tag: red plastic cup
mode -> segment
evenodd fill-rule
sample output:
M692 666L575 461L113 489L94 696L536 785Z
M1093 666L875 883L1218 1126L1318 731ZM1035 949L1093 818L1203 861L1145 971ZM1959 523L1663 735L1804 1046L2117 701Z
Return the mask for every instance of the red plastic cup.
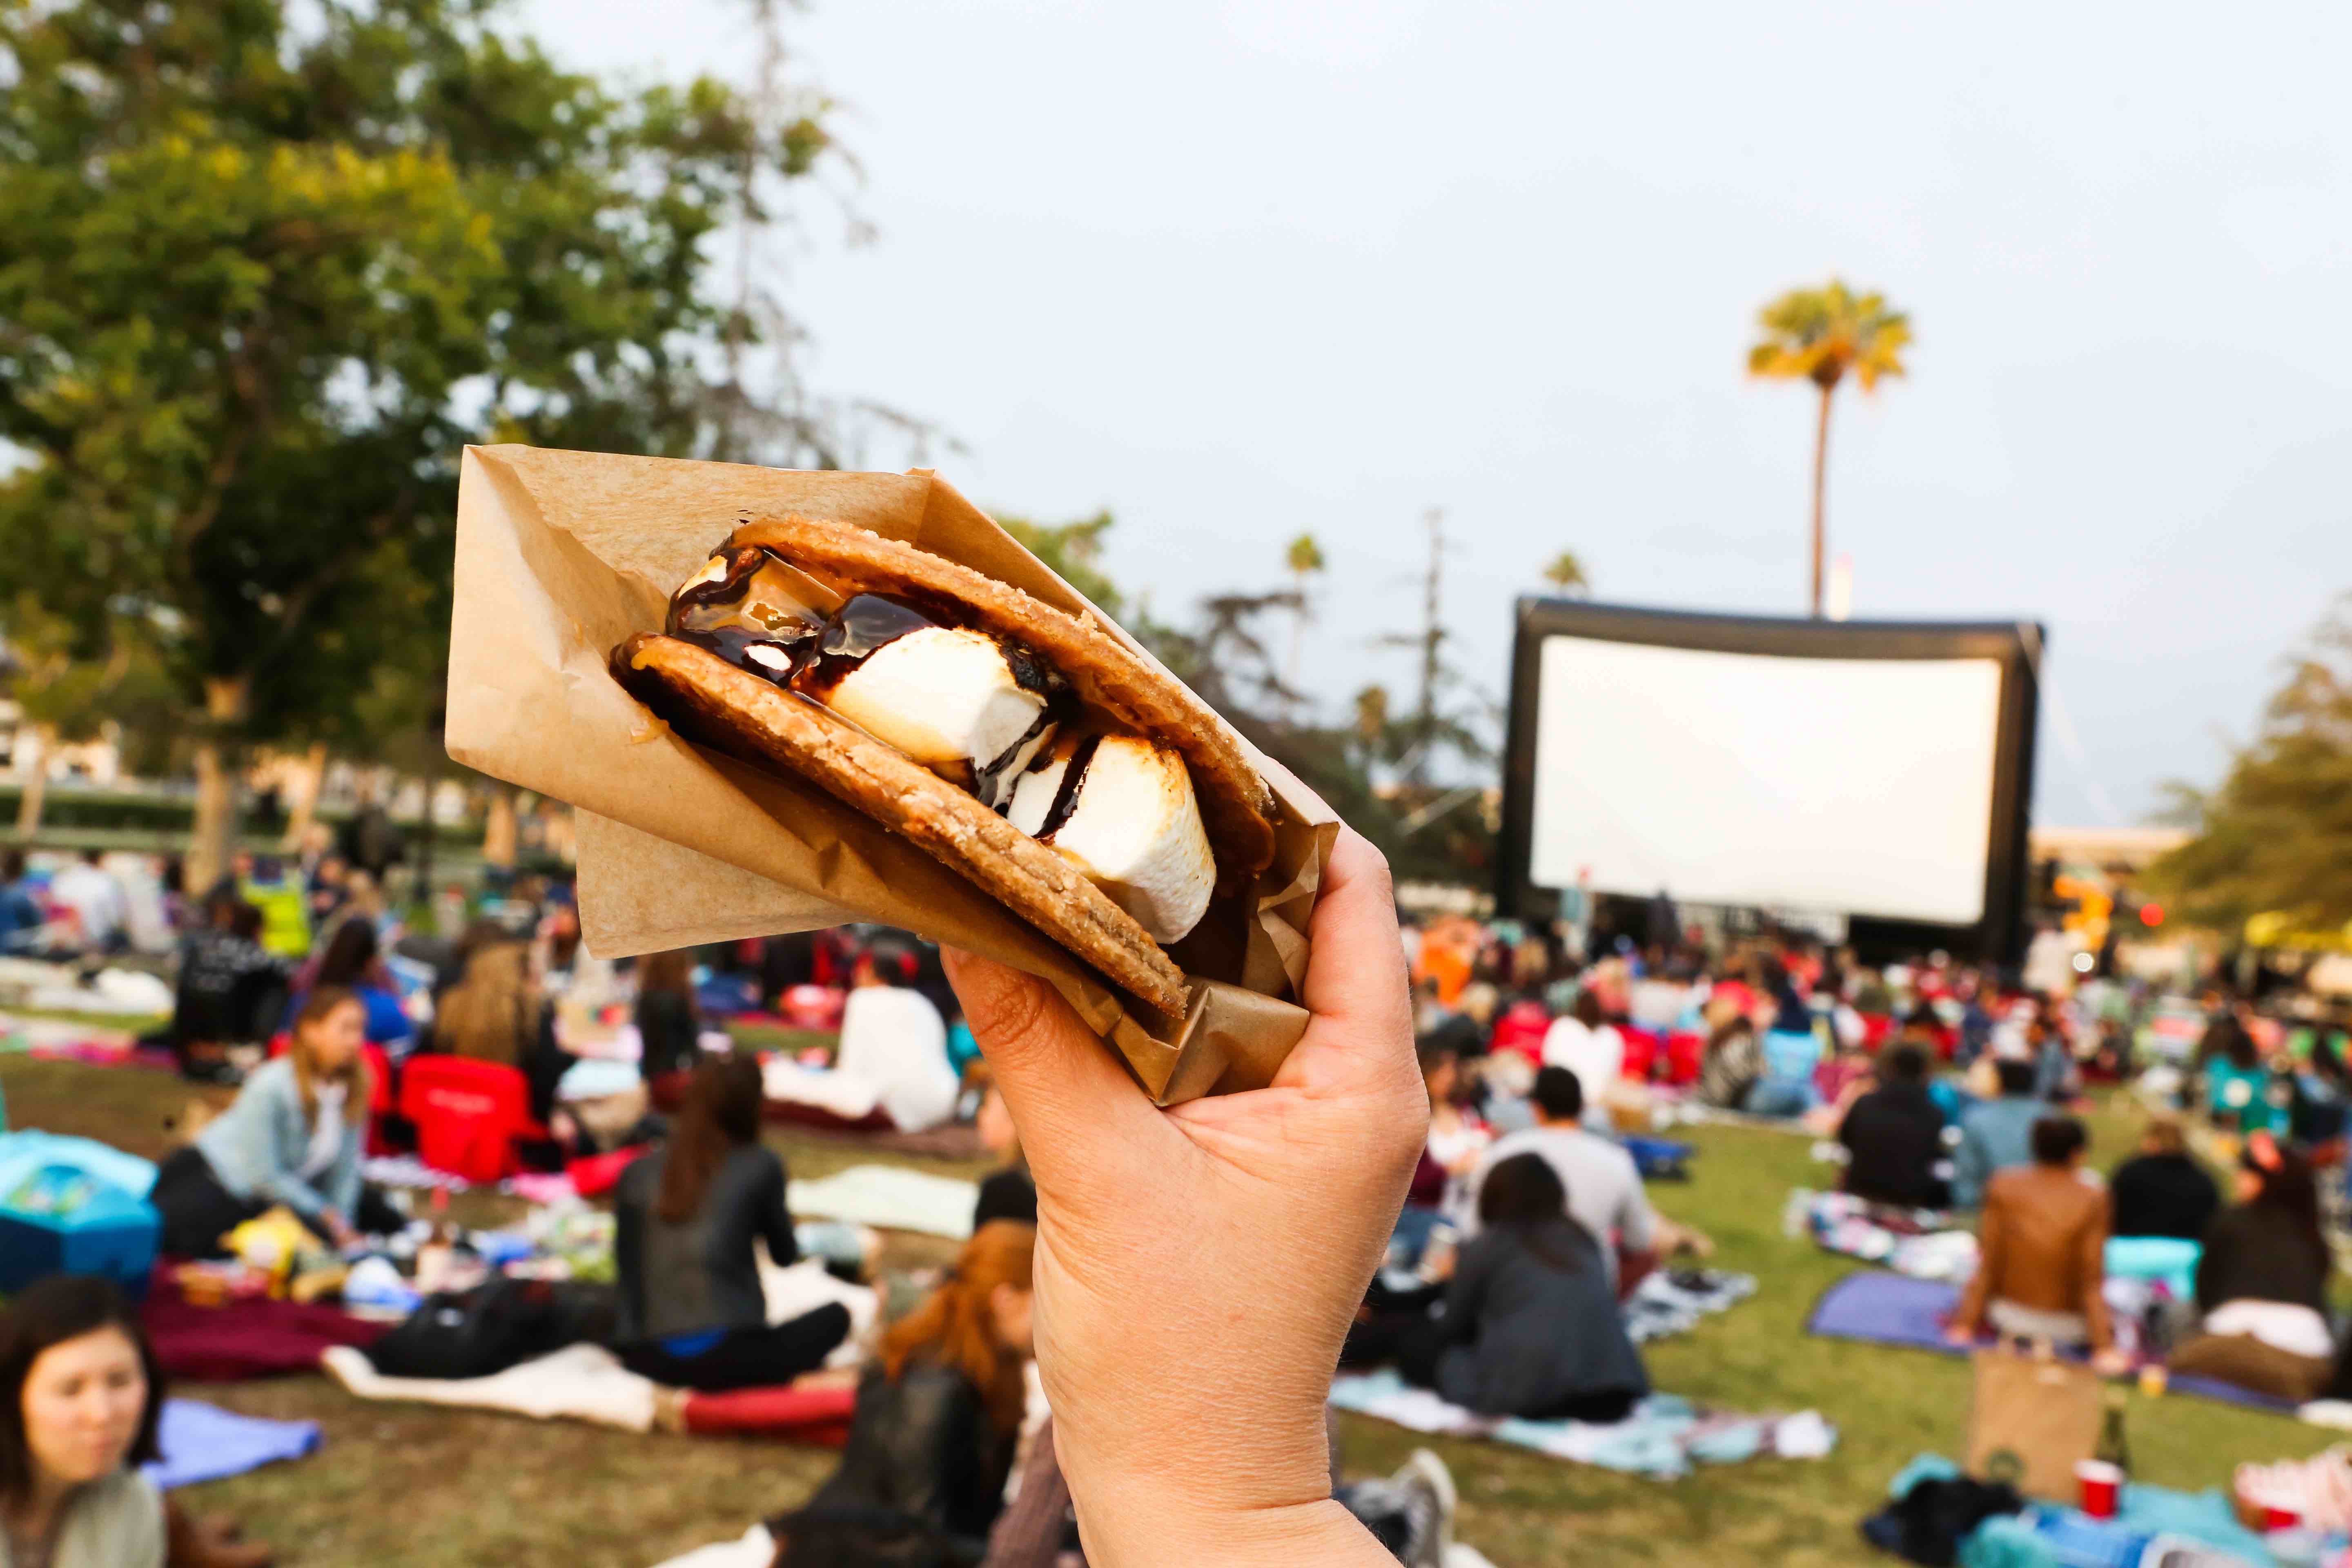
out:
M2095 1459L2078 1461L2075 1470L2079 1489L2081 1511L2093 1519L2109 1520L2117 1516L2124 1477L2120 1468L2113 1464Z
M2266 1503L2263 1507L2263 1532L2300 1528L2304 1521L2299 1510Z

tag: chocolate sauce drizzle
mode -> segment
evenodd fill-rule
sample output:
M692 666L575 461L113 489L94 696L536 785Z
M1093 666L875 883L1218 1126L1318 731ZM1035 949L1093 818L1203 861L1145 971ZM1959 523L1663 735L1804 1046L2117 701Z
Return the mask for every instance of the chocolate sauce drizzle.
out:
M665 625L669 635L709 650L732 665L782 686L788 683L807 661L834 615L842 607L839 595L769 551L749 546L729 553L721 578L694 581L673 595ZM753 656L761 648L774 650L772 662Z
M971 791L985 804L991 805L1002 816L1009 812L1013 791L1005 785L1004 774L1024 749L1062 721L1055 702L1047 701L1027 731L986 764L976 771ZM1047 749L1041 744L1023 772L1034 771L1044 760Z
M1034 837L1041 843L1050 843L1075 813L1079 793L1101 739L1100 735L1088 735L1078 742L1066 765L1055 795L1040 828Z
M795 689L822 700L881 648L911 633L943 624L938 618L899 600L863 592L849 598L825 624L811 658L794 680Z
M667 619L667 634L704 648L733 666L820 702L880 649L917 630L967 624L956 606L872 593L856 593L845 598L771 550L749 546L729 553L721 578L692 582L673 595ZM1014 641L994 637L1014 684L1044 700L1040 711L1024 735L982 766L963 763L959 781L1002 816L1009 811L1013 791L1005 775L1024 750L1076 715L1074 690L1060 671L1035 652ZM1039 839L1045 840L1070 817L1097 738L1088 737L1074 751ZM1023 773L1039 771L1051 760L1051 744L1036 744ZM753 656L758 649L774 649L774 664Z

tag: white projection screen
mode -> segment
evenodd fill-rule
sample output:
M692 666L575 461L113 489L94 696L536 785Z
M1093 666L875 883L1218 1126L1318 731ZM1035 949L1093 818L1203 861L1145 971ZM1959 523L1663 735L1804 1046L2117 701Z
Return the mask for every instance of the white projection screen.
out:
M1504 895L1573 888L1644 898L1664 889L1678 902L1811 911L1981 931L2003 946L2022 889L2023 787L2030 783L2032 627L1792 621L1684 615L1549 601L1521 602L1506 795Z

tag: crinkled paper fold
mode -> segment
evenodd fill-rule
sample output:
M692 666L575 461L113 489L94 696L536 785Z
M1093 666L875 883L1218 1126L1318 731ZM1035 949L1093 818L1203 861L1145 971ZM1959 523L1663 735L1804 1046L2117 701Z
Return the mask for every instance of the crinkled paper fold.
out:
M606 958L859 921L884 921L1044 977L1119 1052L1147 1091L1162 1103L1265 1085L1301 1035L1308 918L1339 824L1328 807L1284 770L1243 742L1277 796L1277 855L1248 896L1222 900L1176 953L1194 983L1191 1011L1172 1037L1155 1037L1092 971L961 876L818 788L684 742L610 677L607 654L631 634L662 629L667 596L742 519L793 513L853 523L964 563L1126 635L947 483L933 475L823 472L498 446L466 451L459 493L446 730L448 753L460 763L579 808L579 897L586 943Z

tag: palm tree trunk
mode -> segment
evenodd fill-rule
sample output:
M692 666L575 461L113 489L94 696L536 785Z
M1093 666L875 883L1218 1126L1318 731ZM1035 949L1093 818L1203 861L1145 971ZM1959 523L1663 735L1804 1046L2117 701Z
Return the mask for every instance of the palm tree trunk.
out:
M205 710L209 722L194 747L198 790L189 849L185 863L185 886L195 890L208 889L230 866L234 844L236 805L231 752L218 731L244 717L249 684L245 676L205 679Z
M38 834L43 818L49 758L55 746L56 730L51 724L30 725L26 735L19 739L29 739L30 766L24 767L16 837L19 843L29 845Z
M316 810L323 784L324 771L327 762L327 748L324 742L313 742L299 766L295 795L281 847L289 852L299 852L316 817Z
M1811 545L1811 616L1820 619L1823 613L1825 542L1825 499L1826 464L1833 384L1821 387L1815 459Z
M488 865L504 869L512 869L519 858L519 826L516 786L495 782L490 787L490 799L486 817L482 858Z

